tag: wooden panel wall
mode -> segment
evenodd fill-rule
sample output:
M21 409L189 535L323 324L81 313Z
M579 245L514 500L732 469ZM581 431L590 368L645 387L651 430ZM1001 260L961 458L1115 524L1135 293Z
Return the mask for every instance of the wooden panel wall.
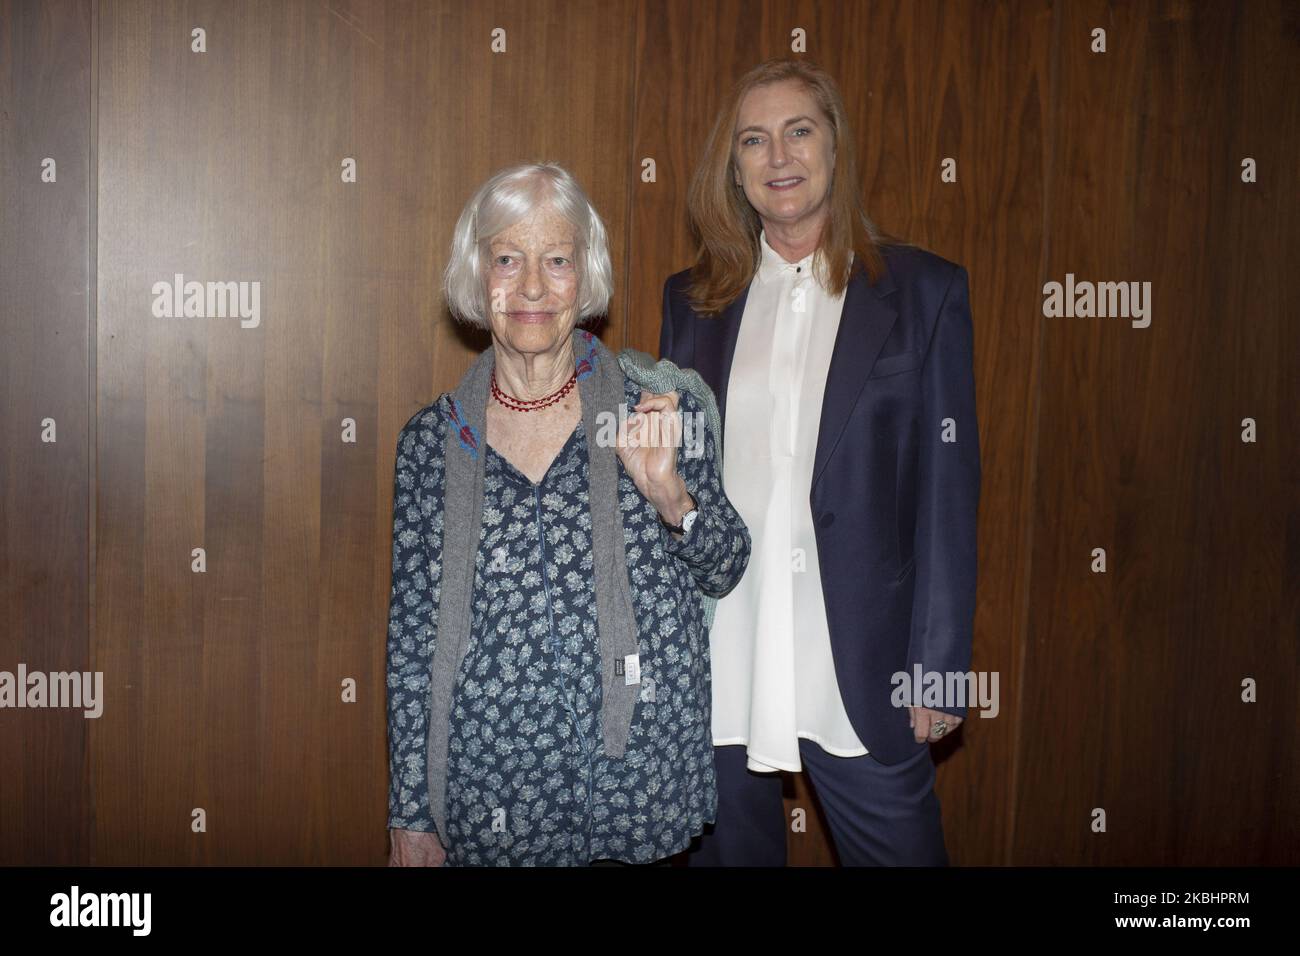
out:
M102 669L108 701L98 721L57 711L0 711L0 826L0 863L383 863L385 851L384 649L394 439L408 415L454 384L484 341L452 326L438 291L452 226L466 198L493 170L514 162L555 159L577 174L608 224L620 287L602 338L655 352L663 278L691 262L683 205L690 173L726 87L758 60L788 52L791 29L806 30L809 54L839 79L855 129L869 211L882 226L966 266L971 275L984 480L974 668L1000 672L1001 715L969 723L937 752L948 845L955 863L1267 863L1300 859L1296 801L1297 462L1287 409L1295 409L1296 353L1283 324L1296 305L1293 176L1300 116L1281 79L1297 67L1296 13L1284 4L824 2L314 2L262 3L62 0L39 5L0 0L0 327L2 331L0 668ZM1155 316L1148 330L1114 319L1045 319L1041 286L1070 272L1083 280L1152 281ZM260 282L260 320L154 317L152 286L179 273L191 280ZM817 817L809 834L791 834L792 864L834 862ZM43 156L59 156L58 186L38 183ZM806 785L794 779L788 805L816 806ZM1239 702L1244 677L1259 679L1259 704ZM57 418L59 443L40 443L39 421ZM1259 183L1239 181L1244 156L1258 160ZM1245 416L1259 421L1259 443L1239 441ZM1107 574L1090 572L1092 548L1106 548ZM958 161L958 182L939 181L944 157ZM1089 52L1094 27L1107 30L1107 53ZM643 158L656 159L657 182L640 181ZM1091 832L1094 808L1107 810L1107 832ZM357 183L340 181L346 158L356 159ZM506 53L491 52L493 29L505 30ZM191 831L194 809L206 811L207 833ZM206 572L191 570L193 548L205 549ZM356 681L357 704L340 700L346 679ZM191 51L193 29L203 28L207 52Z
M41 5L15 0L0 0L0 671L83 672L94 670L91 644L91 443L94 426L91 378L93 371L93 169L92 24L89 4L68 0ZM79 710L0 709L0 863L26 861L65 865L84 862L93 822L93 801L86 779L86 760L94 723Z
M1300 824L1287 806L1300 787L1296 590L1300 567L1295 421L1297 368L1294 316L1300 296L1290 263L1298 251L1293 158L1300 147L1300 102L1279 80L1295 68L1300 21L1295 6L1177 3L1157 9L1062 4L1055 12L1057 121L1051 127L1042 277L1151 281L1154 317L1145 330L1121 319L1045 319L1040 374L1028 641L1025 645L1012 858L1023 863L1295 863L1300 857ZM1105 26L1111 41L1104 68L1084 38L1094 26ZM1259 182L1242 183L1242 161L1249 157L1258 164ZM1090 572L1093 548L1106 549L1107 573ZM1257 421L1258 442L1242 443L1244 418ZM1258 681L1258 703L1241 701L1245 679ZM1106 833L1090 828L1095 809L1106 811Z

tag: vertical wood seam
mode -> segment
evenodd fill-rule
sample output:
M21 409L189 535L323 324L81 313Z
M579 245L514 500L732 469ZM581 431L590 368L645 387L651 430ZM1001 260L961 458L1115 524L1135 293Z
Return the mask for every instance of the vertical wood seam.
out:
M1016 824L1018 812L1021 759L1024 743L1024 725L1023 708L1026 681L1026 664L1030 642L1035 526L1037 511L1041 417L1043 398L1043 355L1045 347L1045 324L1041 315L1035 316L1036 340L1029 393L1032 407L1031 422L1027 437L1029 446L1025 460L1029 479L1025 507L1023 599L1018 615L1020 621L1015 680L1015 704L1013 713L1012 760L1004 865L1014 865L1016 858ZM1059 3L1052 3L1048 49L1049 85L1044 107L1046 151L1042 181L1042 224L1040 240L1040 285L1045 282L1049 265L1052 212L1052 193L1060 86L1059 69L1061 50L1061 16Z
M88 212L87 259L87 334L88 338L87 451L88 482L87 487L88 521L87 588L88 607L87 624L87 660L92 674L96 671L97 479L97 433L98 395L97 387L98 263L99 246L97 209L98 197L98 114L100 47L99 39L100 17L99 0L90 0L90 22L89 119L87 189ZM96 737L95 722L87 722L83 768L88 816L82 828L85 841L82 859L93 867L97 861L97 814L93 743Z

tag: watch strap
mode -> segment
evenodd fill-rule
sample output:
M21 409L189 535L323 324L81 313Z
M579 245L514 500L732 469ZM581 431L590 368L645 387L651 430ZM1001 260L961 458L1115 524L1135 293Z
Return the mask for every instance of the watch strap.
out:
M670 531L677 534L686 534L685 528L680 524L675 525L670 523L664 518L662 514L659 514L659 521ZM684 514L688 515L693 511L698 511L698 502L692 492L688 489L688 495L691 499L692 507ZM685 515L681 518L684 522Z

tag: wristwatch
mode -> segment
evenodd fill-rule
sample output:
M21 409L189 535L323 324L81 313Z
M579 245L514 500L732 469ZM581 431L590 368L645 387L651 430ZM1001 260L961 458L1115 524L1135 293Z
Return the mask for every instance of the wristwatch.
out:
M660 513L659 520L670 531L684 536L688 533L698 517L699 512L697 498L688 490L688 495L691 499L692 506L683 517L679 525L670 524Z

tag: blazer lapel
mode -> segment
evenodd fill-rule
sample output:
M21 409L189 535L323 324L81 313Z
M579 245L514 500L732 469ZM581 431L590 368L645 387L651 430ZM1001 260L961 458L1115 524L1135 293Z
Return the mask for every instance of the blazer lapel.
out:
M816 486L857 402L872 367L897 317L897 307L889 297L895 289L887 268L874 287L869 283L864 273L856 270L847 288L824 393L812 475L812 489Z
M696 322L695 367L706 381L712 383L718 407L722 434L725 438L726 402L729 377L739 330L749 290L748 286L717 318Z

